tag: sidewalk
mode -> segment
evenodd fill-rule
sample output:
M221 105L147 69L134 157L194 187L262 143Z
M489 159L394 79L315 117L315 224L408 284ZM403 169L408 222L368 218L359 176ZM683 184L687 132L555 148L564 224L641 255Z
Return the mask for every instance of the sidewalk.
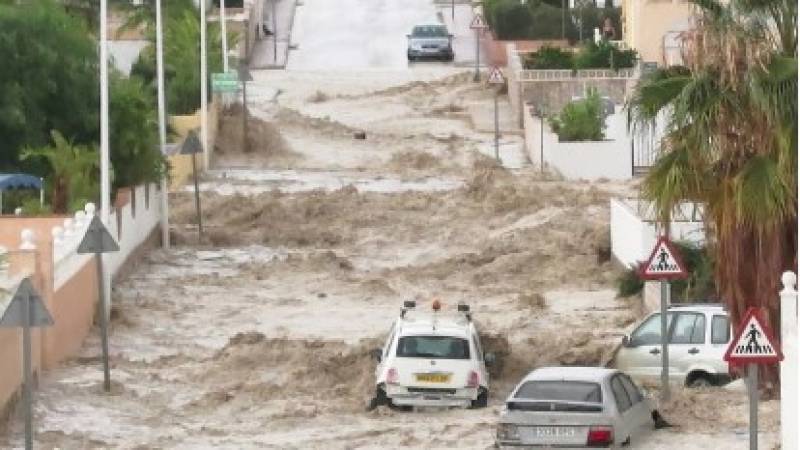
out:
M269 31L274 33L268 36L263 36L257 41L251 54L250 69L284 69L287 64L292 29L298 0L264 0L264 20ZM273 6L274 5L275 16L273 19ZM277 27L277 36L274 34Z

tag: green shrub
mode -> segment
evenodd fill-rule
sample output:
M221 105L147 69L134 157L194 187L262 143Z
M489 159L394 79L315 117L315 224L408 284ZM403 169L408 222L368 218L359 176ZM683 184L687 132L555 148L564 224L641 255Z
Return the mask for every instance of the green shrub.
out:
M623 298L638 294L643 290L644 283L641 279L637 269L629 269L622 273L616 280L617 288L617 296Z
M708 250L704 247L685 242L677 242L676 246L689 273L689 277L685 280L678 280L671 283L671 301L676 303L690 301L700 301L712 300L716 298L716 288L714 276L715 264L713 257Z
M596 89L588 89L586 98L568 103L558 116L550 119L550 125L554 132L558 134L560 141L598 141L604 139L603 129L605 128L601 99Z
M21 207L23 215L28 216L48 215L52 213L51 207L46 204L42 205L38 199L31 199L26 200L22 203Z
M527 55L524 62L525 68L537 70L572 69L573 65L572 60L573 56L571 52L557 48L545 46L534 53Z
M602 41L598 44L591 42L587 44L574 56L574 69L598 69L605 68L616 69L633 67L636 57L636 52L633 50L620 50L612 44L606 41Z

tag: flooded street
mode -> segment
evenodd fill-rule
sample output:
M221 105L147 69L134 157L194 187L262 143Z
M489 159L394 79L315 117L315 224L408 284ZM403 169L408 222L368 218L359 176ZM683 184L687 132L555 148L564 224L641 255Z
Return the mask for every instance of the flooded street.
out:
M151 251L128 278L114 286L111 332L112 394L103 394L98 335L94 332L77 357L41 376L36 405L37 447L49 449L276 449L431 448L488 449L494 444L496 420L510 390L528 370L545 365L598 365L604 362L640 315L634 301L616 298L615 281L620 272L604 254L609 245L609 198L633 192L635 186L617 182L572 182L541 174L526 160L521 132L504 121L499 162L494 159L493 139L479 110L492 106L494 92L482 84L472 83L470 72L450 65L407 67L404 51L406 29L420 20L435 20L436 8L426 0L406 2L349 0L334 7L324 0L306 0L298 13L295 41L300 45L286 71L253 72L250 151L242 151L241 112L229 111L223 119L212 167L200 182L205 236L198 240L192 185L170 195L173 249ZM484 346L498 355L488 408L475 410L424 410L402 413L383 407L367 412L366 407L374 391L374 367L368 351L381 345L404 300L414 299L425 309L437 297L450 309L460 302L469 303L485 337ZM631 448L746 448L747 438L722 431L746 419L744 393L731 393L726 398L678 389L678 398L664 413L679 427L652 433L651 441L632 442ZM777 403L763 402L764 443L776 443ZM1 448L21 446L21 423L13 422L0 438ZM728 415L707 415L714 410L728 410Z

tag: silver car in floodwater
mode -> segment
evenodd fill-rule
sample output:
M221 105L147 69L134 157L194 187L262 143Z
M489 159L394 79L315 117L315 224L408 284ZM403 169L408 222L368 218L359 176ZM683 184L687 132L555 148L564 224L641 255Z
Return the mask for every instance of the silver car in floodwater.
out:
M454 55L452 45L453 35L449 33L445 25L437 23L435 24L423 24L414 26L412 30L411 34L407 35L408 41L407 56L409 61L413 61L425 58L432 58L441 59L447 61L453 61Z
M509 449L530 448L617 448L630 443L654 428L654 422L660 417L638 386L625 374L617 370L597 367L548 367L534 370L519 383L508 398L499 420L496 437L496 447Z

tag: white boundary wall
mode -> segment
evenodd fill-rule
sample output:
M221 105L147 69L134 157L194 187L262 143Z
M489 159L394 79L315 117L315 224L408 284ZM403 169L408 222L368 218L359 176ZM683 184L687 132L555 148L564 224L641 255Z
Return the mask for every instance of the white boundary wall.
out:
M780 293L781 323L781 349L785 359L780 363L781 395L780 409L781 415L781 449L797 449L800 442L798 422L800 405L800 391L797 381L800 376L798 372L800 368L800 346L798 346L798 338L800 334L798 315L798 293L796 289L797 277L793 272L785 272L782 276L783 289Z
M568 179L578 179L595 180L603 178L614 180L626 180L633 177L632 153L631 149L632 141L628 134L625 114L618 112L607 117L605 134L610 139L602 141L570 142L559 142L556 134L551 131L546 118L543 124L540 118L534 116L528 111L523 112L526 150L531 161L536 166L541 167L543 155L546 169L556 172ZM544 127L544 140L540 138Z
M659 234L655 223L651 220L644 218L637 207L637 201L625 199L610 199L610 225L612 254L623 265L630 268L647 259L656 243ZM681 207L676 215L690 218L686 220L676 220L670 223L670 239L674 241L687 241L699 244L705 243L705 236L703 224L699 219L691 220L695 205L687 204Z
M119 209L112 211L107 228L119 245L121 251L106 254L104 261L107 269L111 271L112 277L116 275L132 253L145 241L158 226L161 213L160 204L161 193L156 184L151 184L148 191L144 185L135 187L133 196L126 205ZM77 248L95 211L94 204L87 204L85 210L76 212L74 218L65 219L63 226L53 228L54 290L57 290L88 262L92 259L92 255L78 254Z

